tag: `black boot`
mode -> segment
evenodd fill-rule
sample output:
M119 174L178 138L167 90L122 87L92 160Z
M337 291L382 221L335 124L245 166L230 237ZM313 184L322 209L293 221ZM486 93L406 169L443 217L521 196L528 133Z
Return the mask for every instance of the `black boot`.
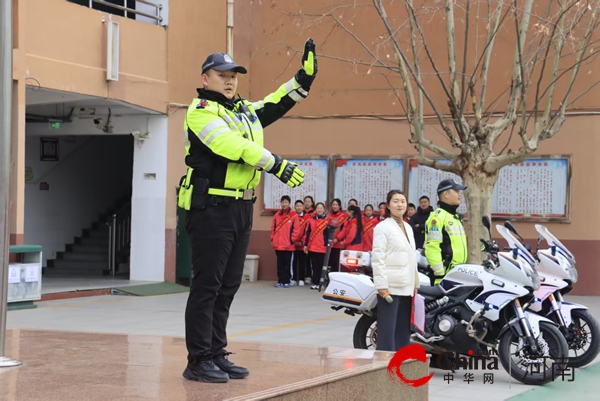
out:
M214 362L220 369L228 374L230 379L243 379L249 375L249 370L245 368L236 365L232 362L228 360L228 356L232 353L226 352L214 358Z
M189 380L212 383L223 383L228 382L229 378L228 374L215 365L211 359L205 358L207 359L196 359L189 363L183 373L183 377Z

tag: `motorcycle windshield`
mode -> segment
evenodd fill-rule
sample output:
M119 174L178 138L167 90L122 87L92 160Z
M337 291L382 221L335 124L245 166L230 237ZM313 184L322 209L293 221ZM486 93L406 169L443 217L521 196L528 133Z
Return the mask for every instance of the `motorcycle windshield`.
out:
M498 231L507 241L510 248L517 248L522 253L532 266L536 265L535 259L533 257L529 252L513 235L507 228L503 226L497 225L496 227Z
M546 227L542 225L536 224L535 227L538 232L547 242L551 246L555 246L560 249L563 253L571 259L573 264L575 264L575 258L573 254L553 235L550 232Z

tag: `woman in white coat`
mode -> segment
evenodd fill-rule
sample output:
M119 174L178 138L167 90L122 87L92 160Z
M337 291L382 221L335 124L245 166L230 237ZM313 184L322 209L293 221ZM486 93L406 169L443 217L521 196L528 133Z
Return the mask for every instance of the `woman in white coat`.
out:
M396 351L409 344L411 331L411 321L412 299L419 287L415 242L411 226L403 220L408 204L405 194L398 190L392 190L387 194L386 211L386 219L374 227L373 247L371 256L375 288L378 292L377 317L377 350ZM392 302L385 301L387 296L391 296Z

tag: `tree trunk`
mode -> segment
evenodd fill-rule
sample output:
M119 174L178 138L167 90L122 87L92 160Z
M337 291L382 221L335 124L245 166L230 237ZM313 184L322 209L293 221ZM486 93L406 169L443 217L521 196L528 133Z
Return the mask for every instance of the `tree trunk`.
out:
M468 187L464 192L467 204L467 214L468 222L467 235L469 255L468 259L468 263L481 263L482 259L481 246L480 238L489 239L489 235L486 228L482 225L482 217L487 214L491 218L491 203L494 186L498 178L498 172L492 174L475 171L477 169L470 169L462 173L463 184ZM492 225L492 233L494 232Z

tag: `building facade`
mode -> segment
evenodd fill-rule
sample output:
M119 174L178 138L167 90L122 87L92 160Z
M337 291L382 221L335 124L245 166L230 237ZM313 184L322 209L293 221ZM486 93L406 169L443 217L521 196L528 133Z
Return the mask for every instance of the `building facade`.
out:
M131 280L176 281L178 222L175 191L184 172L183 121L186 109L200 83L200 66L208 53L231 50L237 63L248 67L249 74L240 78L240 95L259 101L295 74L300 66L300 50L308 36L315 39L320 70L308 98L292 109L288 116L265 130L266 148L284 157L304 158L349 155L354 158L407 158L417 153L409 141L409 128L388 81L398 83L398 78L356 60L369 60L354 40L330 19L317 17L344 3L304 0L293 6L285 2L151 0L162 5L160 12L141 2L128 2L127 7L143 15L84 1L50 0L14 0L13 175L11 190L11 243L33 243L43 245L46 271L66 272L81 268L81 260L88 262L87 270L104 270L105 258L88 256L105 253L110 226L129 233L127 259L116 258L115 271L128 273ZM558 136L542 143L536 154L570 156L568 217L564 221L544 223L577 257L580 280L574 289L577 294L598 295L599 274L593 266L600 255L600 232L593 208L600 194L597 184L600 164L595 154L600 141L600 92L593 90L576 102ZM263 211L264 178L258 189L253 232L249 253L260 255L259 280L276 278L275 254L270 245L271 213ZM372 10L344 10L343 17L360 37L372 44L384 29ZM501 61L495 64L489 93L500 93L509 75ZM533 221L515 222L515 227L533 246L537 235ZM598 80L593 65L586 67L577 84L578 91ZM496 60L513 60L511 43L498 43ZM427 131L435 141L444 141L432 120ZM433 52L444 52L446 42L432 43ZM443 102L443 93L435 92L436 98ZM509 145L520 146L515 138Z

